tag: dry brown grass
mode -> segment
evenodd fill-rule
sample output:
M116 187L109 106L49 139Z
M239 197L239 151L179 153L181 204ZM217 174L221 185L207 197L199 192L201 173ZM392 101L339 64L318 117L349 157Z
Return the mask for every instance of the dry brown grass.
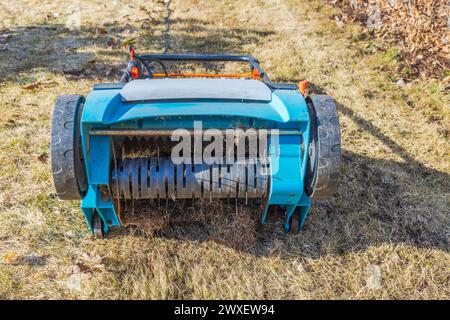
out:
M0 298L138 298L244 298L315 299L319 298L448 299L450 295L449 251L449 183L448 98L445 94L445 84L438 81L409 82L403 89L395 86L396 55L390 50L380 49L373 40L355 40L361 28L350 23L339 29L332 18L337 12L318 1L295 0L241 1L174 0L171 4L169 37L164 37L162 19L166 14L163 3L140 1L131 8L118 1L105 10L104 1L82 2L84 14L81 29L66 28L65 21L71 10L69 5L48 1L34 7L35 0L26 0L0 11L0 34L11 34L5 42L7 49L0 52L0 93L3 103L0 134ZM77 203L57 200L52 185L48 156L51 109L57 95L63 93L88 93L94 82L111 80L117 77L126 55L116 45L120 40L139 34L138 48L161 53L165 40L169 40L169 52L207 52L250 53L256 56L274 79L285 80L309 79L321 90L328 92L337 100L341 117L343 148L342 182L334 199L316 206L301 233L285 235L279 226L259 226L257 205L235 209L234 203L204 204L203 212L197 205L171 204L167 213L164 205L136 203L128 205L127 226L101 241L92 241Z

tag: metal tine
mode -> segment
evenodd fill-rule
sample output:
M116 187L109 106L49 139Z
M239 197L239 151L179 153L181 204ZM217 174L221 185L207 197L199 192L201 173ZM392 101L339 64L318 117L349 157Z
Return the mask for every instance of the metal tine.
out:
M169 160L163 157L160 158L159 169L156 169L158 159L155 157L143 162L141 158L125 158L125 162L117 164L117 168L112 174L112 183L119 182L119 194L125 194L125 198L129 200L132 196L135 199L150 197L155 199L159 198L158 203L159 207L163 205L160 201L168 200L169 196L173 199L173 192L177 192L177 198L202 198L206 201L209 191L209 200L211 204L214 192L214 198L227 198L227 203L230 208L232 198L245 199L245 205L249 204L249 198L255 198L267 191L268 183L268 178L264 173L265 168L259 166L256 168L253 164L243 170L239 167L233 167L228 175L224 175L221 180L222 184L219 190L215 183L218 178L214 175L207 177L206 172L204 176L193 177L194 172L189 171L189 182L185 188L175 189L174 180L176 177L177 182L183 182L172 173L173 167ZM202 177L208 178L203 182L203 195L199 192L197 184L204 179ZM131 181L133 189L128 191ZM210 170L207 167L201 170ZM140 187L135 187L137 182ZM140 169L139 175L137 175L138 169Z
M160 163L160 153L159 146L157 146L157 165L159 169Z

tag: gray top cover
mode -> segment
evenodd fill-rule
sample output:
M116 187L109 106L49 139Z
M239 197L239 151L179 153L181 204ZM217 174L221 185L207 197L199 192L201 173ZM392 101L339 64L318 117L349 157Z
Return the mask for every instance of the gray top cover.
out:
M142 79L134 80L126 84L121 90L122 101L164 100L189 99L221 99L271 101L272 95L270 88L266 86L263 82L257 80L239 79L173 79L167 78L165 79Z

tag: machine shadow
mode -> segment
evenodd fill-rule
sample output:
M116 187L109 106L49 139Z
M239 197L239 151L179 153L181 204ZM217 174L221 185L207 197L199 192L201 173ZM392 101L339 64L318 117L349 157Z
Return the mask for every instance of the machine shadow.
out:
M404 149L369 122L344 105L338 104L339 112L350 118L364 130L381 141L405 161L401 162L391 160L370 158L347 150L343 145L341 168L341 179L338 191L333 199L318 203L314 206L302 230L298 233L284 233L282 226L284 217L280 216L271 225L259 225L259 216L262 209L260 205L240 203L232 205L220 203L213 205L200 214L198 206L186 203L157 209L147 206L138 217L139 223L133 223L115 234L145 237L158 237L193 242L212 241L239 251L258 256L299 257L317 258L329 254L342 255L351 252L364 250L369 247L384 244L404 244L421 248L433 248L448 251L449 245L447 236L449 219L445 193L449 190L449 175L426 167L417 161Z
M108 80L108 76L114 76L119 64L102 62L93 51L88 48L94 44L98 44L101 49L108 49L119 48L119 39L111 36L99 27L82 27L75 29L70 29L61 24L39 25L21 26L0 31L9 34L1 59L5 62L0 64L0 82L25 83L33 79L35 73L40 71L63 75L76 79L83 78L98 79L104 78ZM126 61L126 53L119 50L111 51L114 57L122 57ZM117 28L117 32L134 31L130 26Z
M218 29L210 22L197 19L177 19L168 19L169 27L166 32L162 23L157 21L150 21L147 29L140 29L129 24L109 26L102 25L70 29L60 24L41 24L0 29L0 34L7 34L0 44L1 48L0 65L0 83L8 82L22 84L33 80L36 72L45 71L55 74L61 74L74 80L83 78L99 82L118 82L121 74L127 63L128 55L122 44L124 40L132 36L137 38L136 44L137 52L160 53L164 50L164 46L168 43L168 53L243 53L235 50L246 44L258 44L274 32L255 29L242 29L238 28ZM213 71L217 71L223 66L206 63L206 67ZM175 28L177 32L176 36L167 35Z

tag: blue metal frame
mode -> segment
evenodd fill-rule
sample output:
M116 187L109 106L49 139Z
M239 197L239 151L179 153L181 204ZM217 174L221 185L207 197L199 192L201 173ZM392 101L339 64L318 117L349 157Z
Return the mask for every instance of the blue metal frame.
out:
M97 210L104 223L104 232L107 233L110 227L122 225L112 202L108 197L102 196L101 188L108 187L111 161L111 137L90 135L90 129L111 129L115 128L128 129L163 129L194 128L194 121L203 120L203 128L209 127L218 129L241 128L289 129L298 130L299 135L279 135L278 149L270 142L269 153L271 161L271 177L269 195L266 208L261 220L264 224L267 214L267 208L271 205L278 205L286 208L287 213L284 227L289 230L290 217L298 211L299 215L299 227L303 226L304 221L311 207L311 201L304 191L307 155L310 133L310 121L307 107L304 97L296 90L273 90L272 102L231 102L210 100L206 101L166 101L131 103L121 102L119 86L110 88L92 91L86 99L81 120L82 148L84 155L89 188L81 203L81 208L92 231L92 214Z

